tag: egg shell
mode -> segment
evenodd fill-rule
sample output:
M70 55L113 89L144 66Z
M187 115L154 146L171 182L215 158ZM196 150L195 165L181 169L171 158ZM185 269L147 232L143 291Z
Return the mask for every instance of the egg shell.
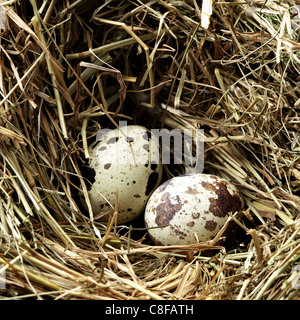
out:
M159 186L162 175L162 165L159 158L159 144L158 140L155 136L151 136L151 132L142 126L130 125L131 126L121 127L121 132L117 128L106 133L96 145L89 149L90 153L89 168L94 169L94 181L88 191L89 196L94 216L98 216L105 213L110 213L103 216L99 221L107 221L110 214L114 212L116 201L116 189L118 189L118 224L124 224L134 219L142 213L149 198L153 191ZM85 200L81 199L82 204L87 209Z
M185 245L213 239L223 226L228 218L230 213L241 212L243 203L241 195L235 186L224 179L210 174L187 174L170 179L157 188L148 201L145 211L145 224L151 237L155 244L160 245Z

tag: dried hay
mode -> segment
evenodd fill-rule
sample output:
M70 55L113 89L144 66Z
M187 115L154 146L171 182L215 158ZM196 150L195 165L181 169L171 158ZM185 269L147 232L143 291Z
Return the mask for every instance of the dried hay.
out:
M300 218L300 116L300 54L300 4L295 1L214 1L179 1L167 0L97 1L14 0L1 2L6 14L5 26L1 25L0 106L0 193L0 274L5 274L5 284L0 291L2 299L166 299L170 300L235 299L299 299ZM89 213L83 213L76 200L77 189L87 192L81 168L88 155L87 147L101 127L115 126L120 119L145 125L180 129L198 127L205 129L205 171L215 173L232 181L241 191L245 199L245 211L234 242L230 247L217 247L215 242L173 247L154 246L147 238L143 225L115 227L112 222L106 226L89 218ZM184 167L172 166L166 169L166 178L183 173Z

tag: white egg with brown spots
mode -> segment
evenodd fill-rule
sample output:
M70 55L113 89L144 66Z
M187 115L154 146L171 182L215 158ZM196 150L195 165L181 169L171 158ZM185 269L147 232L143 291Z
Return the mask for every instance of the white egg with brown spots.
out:
M208 241L214 238L224 225L229 216L229 213L233 214L242 210L243 200L240 193L235 186L224 179L210 174L188 174L175 177L167 181L157 188L148 201L145 211L145 224L151 237L155 244L160 245L185 245L203 241Z
M159 160L159 149L158 140L149 130L141 126L132 125L121 127L121 131L118 129L111 130L102 136L100 141L90 148L89 167L93 177L89 179L91 183L87 184L89 197L93 211L93 215L101 221L107 221L110 215L114 214L116 202L116 190L118 190L118 224L124 224L134 219L142 213L149 198L153 191L159 186L162 175L162 166ZM86 202L81 193L81 202L84 208L87 209Z

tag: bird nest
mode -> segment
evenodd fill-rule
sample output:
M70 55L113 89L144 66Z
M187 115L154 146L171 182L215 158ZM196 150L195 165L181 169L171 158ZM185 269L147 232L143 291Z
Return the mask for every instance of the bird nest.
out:
M299 299L300 219L300 54L300 4L296 1L206 1L140 0L124 1L44 0L12 1L0 3L1 43L0 88L1 97L0 110L0 294L3 299L45 299L192 300ZM78 202L78 191L87 194L88 181L82 171L89 156L88 145L95 140L98 129L117 127L120 120L149 127L171 129L200 128L204 130L205 161L204 172L216 174L232 182L242 193L245 204L241 221L231 217L239 228L230 244L219 246L216 241L174 246L155 246L148 237L142 218L123 226L117 226L112 219L106 225L94 218L91 209L85 212ZM185 172L184 165L164 165L164 180Z

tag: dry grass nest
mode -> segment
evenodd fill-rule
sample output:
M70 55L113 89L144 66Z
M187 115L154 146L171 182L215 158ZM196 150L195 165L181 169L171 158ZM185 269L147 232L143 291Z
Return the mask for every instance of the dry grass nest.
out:
M300 53L300 3L296 1L213 1L133 0L129 1L41 0L19 1L11 0L0 3L1 37L0 88L0 272L2 276L1 299L111 299L130 300L145 299L188 300L299 299L300 241ZM216 174L234 183L245 198L245 206L235 239L230 246L217 246L214 241L183 246L156 246L149 240L143 224L116 226L112 221L105 225L93 218L91 212L83 212L77 201L78 192L86 192L87 181L81 171L88 157L88 146L102 127L114 128L120 120L156 128L203 128L205 133L205 172ZM184 166L169 165L164 167L166 179L184 172Z

